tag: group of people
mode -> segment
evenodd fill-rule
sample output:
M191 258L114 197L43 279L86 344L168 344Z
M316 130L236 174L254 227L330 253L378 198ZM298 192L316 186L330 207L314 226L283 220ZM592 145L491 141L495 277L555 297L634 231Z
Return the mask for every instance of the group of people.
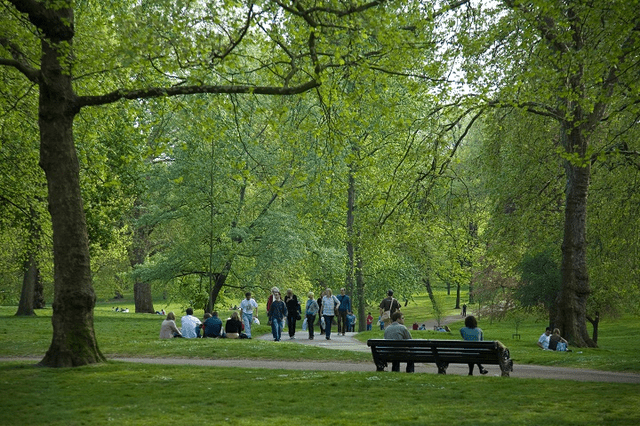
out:
M546 327L545 331L540 337L537 344L541 349L545 350L560 351L568 352L572 351L568 348L568 341L561 337L560 331L558 328L554 328L552 333L551 327Z
M238 312L234 311L223 326L222 320L218 316L218 311L204 313L203 322L197 317L193 315L193 308L186 308L186 315L181 318L181 329L177 328L175 313L169 312L166 318L162 323L160 333L160 339L173 338L230 338L234 339L241 338L251 339L251 326L257 319L257 312L258 306L255 300L251 297L251 293L247 292L244 299L240 305L240 310L242 314L242 322Z

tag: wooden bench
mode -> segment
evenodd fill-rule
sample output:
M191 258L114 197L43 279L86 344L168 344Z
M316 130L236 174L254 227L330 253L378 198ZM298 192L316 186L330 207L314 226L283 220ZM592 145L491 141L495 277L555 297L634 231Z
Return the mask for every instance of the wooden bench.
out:
M508 377L513 368L513 363L510 357L509 351L500 341L433 340L417 339L400 340L368 339L367 344L371 349L374 362L378 371L384 371L388 363L395 361L400 362L435 363L439 374L445 374L449 364L464 364L473 363L499 365L503 377Z

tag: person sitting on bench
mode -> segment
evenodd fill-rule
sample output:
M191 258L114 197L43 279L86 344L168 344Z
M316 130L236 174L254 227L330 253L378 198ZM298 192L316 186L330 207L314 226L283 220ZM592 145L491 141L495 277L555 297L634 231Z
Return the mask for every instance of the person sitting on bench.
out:
M481 329L477 327L477 321L474 316L467 316L465 319L465 327L460 329L460 333L463 339L467 341L483 341L483 333ZM477 364L481 375L486 375L488 372L481 364ZM473 376L474 365L473 363L468 363L469 371L468 375Z
M395 340L412 339L412 337L408 329L404 325L404 320L405 318L403 313L399 311L395 311L391 316L392 323L387 327L385 327L384 334L385 339ZM406 373L414 373L414 361L407 362ZM392 371L396 372L400 371L400 361L392 361Z

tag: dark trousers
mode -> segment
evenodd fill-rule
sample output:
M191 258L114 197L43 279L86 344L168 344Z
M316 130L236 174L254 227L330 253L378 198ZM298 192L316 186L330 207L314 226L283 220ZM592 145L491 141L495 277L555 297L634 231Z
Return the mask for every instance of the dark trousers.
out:
M398 361L392 361L392 371L395 372L400 372L400 362ZM406 371L408 373L413 373L414 371L414 362L407 362Z
M468 364L469 370L469 375L473 375L474 367L475 364L471 363ZM483 366L481 364L477 364L480 372L483 370Z
M292 337L295 335L297 316L297 314L293 316L287 316L287 324L289 336Z
M307 320L307 324L309 336L311 338L315 337L314 336L314 324L316 316L314 315L306 315Z
M338 334L343 333L343 334L348 330L347 319L347 311L345 310L338 310L337 323L338 321Z

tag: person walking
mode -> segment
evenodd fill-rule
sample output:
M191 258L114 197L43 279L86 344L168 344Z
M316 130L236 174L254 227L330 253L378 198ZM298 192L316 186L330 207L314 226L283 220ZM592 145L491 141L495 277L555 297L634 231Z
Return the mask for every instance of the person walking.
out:
M393 290L387 290L387 297L381 301L379 306L380 310L380 317L383 322L384 328L390 325L392 321L391 317L393 313L400 310L401 306L397 299L393 298Z
M322 308L322 300L323 298L326 294L326 290L321 293L321 294L317 300L317 303L319 307L318 323L320 330L320 334L325 334L325 329L323 325Z
M295 339L296 326L297 320L301 319L300 312L301 314L301 309L300 304L296 295L294 294L292 289L287 289L287 292L285 296L284 301L287 307L287 326L290 339Z
M314 298L314 293L309 291L308 298L306 305L305 314L307 322L307 326L310 340L314 340L314 323L317 315L319 311L319 306L317 302Z
M250 296L252 296L251 292L245 292L245 299L240 303L240 307L242 314L242 321L244 325L245 333L248 339L251 339L251 324L252 326L254 316L257 316L258 305L256 301Z
M460 328L460 333L463 339L467 341L483 341L483 331L477 327L477 321L474 316L470 315L465 318L465 327ZM485 369L484 369L482 365L478 363L477 365L481 374L484 375L489 372ZM473 376L474 365L473 363L468 363L469 371L468 375Z
M336 296L340 303L338 310L338 316L337 320L338 324L338 334L345 335L345 331L349 331L349 324L347 318L348 313L352 311L350 297L346 293L346 289L341 287L340 291L341 295Z
M270 306L270 310L268 312L268 316L271 323L272 333L275 341L280 341L283 328L283 321L287 314L287 308L285 303L281 300L281 296L279 291L273 294L274 298Z
M412 339L411 333L404 324L405 317L403 313L399 311L395 311L391 316L391 324L387 327L385 327L384 336L385 339L395 340ZM415 363L411 361L407 362L406 371L408 373L414 373ZM400 371L400 361L392 361L392 371L396 372Z
M322 299L322 305L321 307L322 315L325 321L325 332L326 340L331 340L331 326L336 312L339 308L340 304L339 300L334 296L332 295L332 291L329 287L325 290L325 294Z

